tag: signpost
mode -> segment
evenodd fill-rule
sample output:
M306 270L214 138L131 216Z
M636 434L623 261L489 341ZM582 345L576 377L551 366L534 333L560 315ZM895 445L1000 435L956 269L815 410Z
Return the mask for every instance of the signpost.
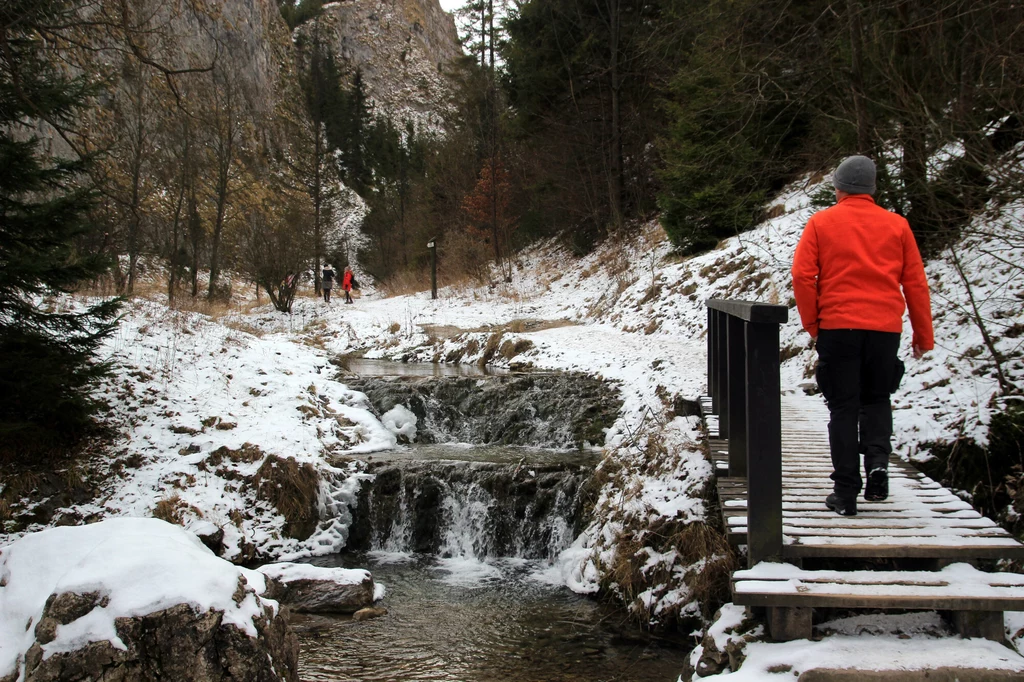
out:
M437 280L436 257L436 239L432 239L428 242L427 247L431 252L431 283L432 299L437 299Z

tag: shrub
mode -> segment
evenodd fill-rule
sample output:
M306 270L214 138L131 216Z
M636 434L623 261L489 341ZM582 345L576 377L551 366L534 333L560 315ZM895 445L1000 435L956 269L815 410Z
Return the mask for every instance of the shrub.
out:
M309 463L299 463L292 457L285 459L270 454L264 461L253 480L257 499L266 501L273 505L285 519L284 533L289 537L304 540L311 536L319 519L319 506L318 502L320 479L316 469Z

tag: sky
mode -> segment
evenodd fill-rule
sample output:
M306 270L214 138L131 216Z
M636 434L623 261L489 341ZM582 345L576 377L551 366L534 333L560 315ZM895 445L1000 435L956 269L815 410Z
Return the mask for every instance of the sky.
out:
M442 8L446 11L450 12L462 6L465 0L440 0L440 4Z

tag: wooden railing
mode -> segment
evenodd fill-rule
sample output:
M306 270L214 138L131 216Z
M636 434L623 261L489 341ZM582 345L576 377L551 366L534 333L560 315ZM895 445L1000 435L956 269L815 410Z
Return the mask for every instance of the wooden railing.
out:
M728 441L729 476L748 479L747 523L748 560L750 567L763 560L780 560L783 542L782 527L781 408L779 326L788 320L788 308L784 306L734 300L712 299L708 301L708 392L712 402L712 411L719 416L719 437Z

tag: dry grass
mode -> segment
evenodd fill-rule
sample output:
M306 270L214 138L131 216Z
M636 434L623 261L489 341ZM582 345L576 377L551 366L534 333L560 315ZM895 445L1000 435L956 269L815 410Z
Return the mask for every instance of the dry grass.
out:
M223 320L222 324L230 329L254 336L261 337L265 334L264 330L243 320L232 318L231 319Z
M429 272L423 271L407 271L395 274L380 284L379 288L383 293L387 297L412 294L424 291L430 289L430 281Z
M678 579L676 572L679 566L699 566L698 570L687 571L684 580L690 591L689 601L697 601L705 612L704 617L710 617L718 605L728 600L730 575L736 567L736 560L723 534L704 522L683 523L673 520L663 519L647 528L624 528L616 540L617 553L605 580L615 583L627 603L638 603L639 595L658 586L667 591ZM659 553L676 552L676 562L650 565L648 547ZM671 606L668 611L662 610L657 617L661 621L669 621L679 614L671 612ZM654 615L640 608L636 614L647 622Z
M253 480L257 499L266 501L273 505L285 519L284 531L287 536L301 540L307 539L313 532L319 519L318 502L320 479L316 469L309 463L300 463L292 457L285 459L270 454L264 461Z
M178 494L174 494L169 497L164 498L158 501L152 511L153 518L157 518L176 525L183 525L186 515L193 514L198 518L202 518L202 514L200 510L182 500Z
M535 343L527 339L520 339L515 341L508 340L501 344L498 353L507 360L509 360L533 348Z
M483 353L478 361L478 366L483 367L491 361L499 349L503 336L502 330L491 334L488 338L484 347Z
M218 448L209 454L205 460L208 465L215 468L221 464L225 459L236 464L243 463L252 463L259 460L264 454L261 449L257 446L247 442L237 449L231 449L226 446Z
M642 298L638 301L638 305L643 305L660 296L662 291L662 285L659 283L655 283L649 287Z
M508 323L507 328L508 331L514 333L523 333L527 331L530 325L530 321L525 319L515 319Z
M231 314L246 315L259 306L269 303L269 299L264 296L257 300L252 294L255 289L253 285L248 284L242 288L234 287L226 297L207 298L205 282L201 281L200 292L194 299L190 294L190 281L181 281L175 295L172 308L184 312L192 312L201 314L217 320ZM166 270L161 266L151 266L141 262L140 271L135 283L132 298L149 300L168 303L168 283ZM115 280L110 276L104 276L79 289L80 294L107 297L120 295ZM229 321L224 323L241 331L258 335L262 334L261 330L237 321ZM222 281L227 282L233 280L229 272Z

